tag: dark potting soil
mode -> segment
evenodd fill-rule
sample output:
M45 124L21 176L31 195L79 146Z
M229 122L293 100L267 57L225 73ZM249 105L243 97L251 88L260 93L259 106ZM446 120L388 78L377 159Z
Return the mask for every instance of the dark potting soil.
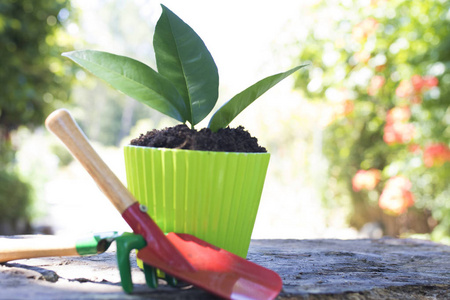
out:
M190 129L187 125L183 124L171 127L160 130L155 129L139 136L138 138L131 140L130 145L163 148L185 149L194 150L211 151L234 152L268 152L265 148L260 146L257 139L251 136L249 132L245 130L242 126L235 128L228 128L220 129L214 133L209 128L204 128L198 131L194 129Z

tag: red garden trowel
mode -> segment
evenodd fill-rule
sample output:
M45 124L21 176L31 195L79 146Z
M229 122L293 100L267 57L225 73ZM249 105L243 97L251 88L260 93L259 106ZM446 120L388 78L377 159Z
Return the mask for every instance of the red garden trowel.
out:
M172 233L165 235L153 220L148 216L146 207L138 203L133 196L123 185L96 153L67 110L62 109L54 112L47 118L46 123L47 128L59 137L90 174L103 192L110 200L136 234L140 235L144 238L147 245L138 251L138 257L146 264L161 270L165 273L224 298L233 299L273 299L278 295L282 287L282 282L278 274L272 271L210 244L191 235Z

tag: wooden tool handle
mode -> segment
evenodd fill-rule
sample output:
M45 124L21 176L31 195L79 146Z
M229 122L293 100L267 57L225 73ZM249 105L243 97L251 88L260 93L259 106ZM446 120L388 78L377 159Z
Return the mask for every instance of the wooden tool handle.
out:
M76 249L76 242L72 240L64 240L59 237L58 238L54 237L43 236L41 237L34 237L32 238L28 237L0 238L0 263L18 259L22 259L42 257L63 256L79 256L79 255Z
M69 150L79 161L95 181L104 194L106 195L121 214L136 201L132 194L126 188L99 156L92 147L68 111L64 109L58 109L48 116L45 123L47 128L57 136L66 146Z

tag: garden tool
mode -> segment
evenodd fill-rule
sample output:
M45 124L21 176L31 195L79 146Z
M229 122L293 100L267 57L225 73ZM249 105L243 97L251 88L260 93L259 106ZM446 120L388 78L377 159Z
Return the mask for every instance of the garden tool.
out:
M104 233L99 233L77 239L69 239L57 236L41 235L31 235L11 236L0 238L0 263L7 262L13 260L43 257L64 256L81 256L101 254L106 251L114 240L116 241L117 251L117 259L121 280L121 284L125 292L131 293L133 288L131 277L131 269L129 257L130 253L133 249L141 249L147 244L142 236L130 233L106 232ZM144 270L146 282L149 287L154 288L158 287L158 273L156 269L144 264ZM176 279L169 275L165 274L161 274L170 286L175 286L177 283Z
M274 299L279 293L282 287L282 281L278 274L273 271L251 262L188 234L169 233L165 235L147 213L147 208L139 204L134 197L101 159L92 147L68 111L63 108L52 113L46 120L46 126L52 132L65 144L72 154L81 163L133 230L135 234L142 235L147 245L138 251L137 256L146 264L161 270L165 273L224 298L233 299Z
M0 238L0 263L20 259L43 257L62 256L79 256L99 254L105 252L116 238L121 235L117 232L106 232L90 235L90 236L77 239L67 239L59 236L39 235L33 235L11 236Z

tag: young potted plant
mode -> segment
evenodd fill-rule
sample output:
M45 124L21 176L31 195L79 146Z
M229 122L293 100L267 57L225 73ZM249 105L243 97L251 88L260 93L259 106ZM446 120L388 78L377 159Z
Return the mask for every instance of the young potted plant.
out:
M207 128L198 131L193 128L213 110L218 97L219 78L217 68L212 57L204 43L194 30L162 4L162 13L155 27L153 43L158 71L134 59L109 53L89 50L76 51L63 54L125 94L179 121L184 124L162 130L154 130L142 135L124 148L128 188L141 203L147 206L149 213L164 232L183 232L191 234L245 258L247 253L262 191L270 155L241 127L233 129L227 128L228 124L243 110L265 92L303 66L298 66L290 70L263 79L236 95L213 114Z

